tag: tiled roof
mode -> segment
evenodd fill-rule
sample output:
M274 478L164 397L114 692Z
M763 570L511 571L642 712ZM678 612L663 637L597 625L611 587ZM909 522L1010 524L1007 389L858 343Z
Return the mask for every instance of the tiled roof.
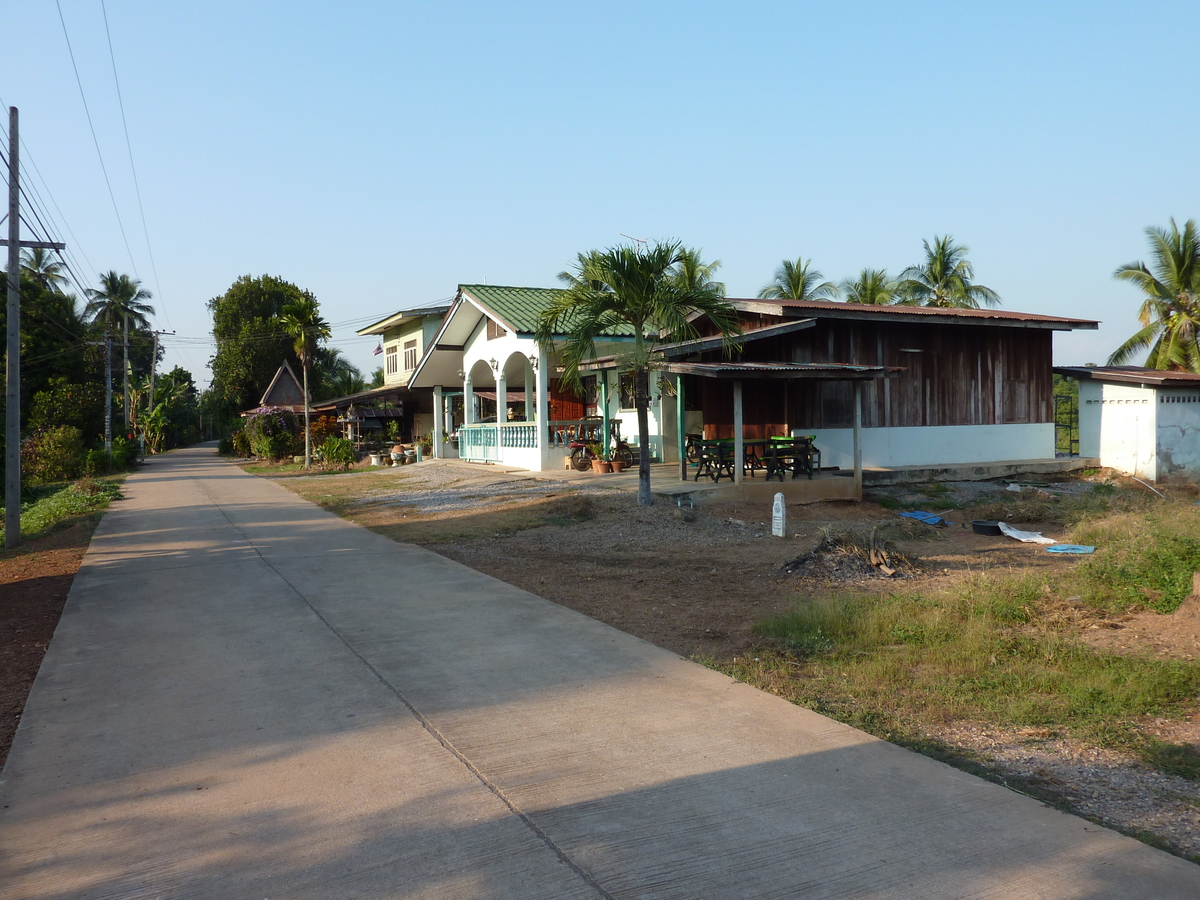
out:
M470 284L462 284L459 288L509 328L517 333L529 335L536 332L539 316L552 302L557 291L553 289ZM612 335L633 336L634 332L630 326L623 326L607 332Z

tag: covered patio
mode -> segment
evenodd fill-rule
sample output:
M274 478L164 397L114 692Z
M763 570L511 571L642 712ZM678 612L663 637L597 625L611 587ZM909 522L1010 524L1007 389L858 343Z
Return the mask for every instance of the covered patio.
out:
M791 502L804 502L821 499L862 499L862 383L899 374L899 369L880 366L762 362L669 361L662 366L666 373L675 375L676 429L680 482L699 482L702 473L691 468L687 452L687 377L711 379L731 386L731 422L726 422L718 410L702 409L704 438L732 440L731 478L728 493L745 496L768 495L781 491ZM850 472L809 469L806 477L800 477L799 465L789 468L778 482L768 480L769 464L759 480L749 447L762 444L770 453L771 438L800 437L787 421L746 422L746 399L748 394L758 401L776 401L786 408L783 397L787 384L799 381L831 381L851 383L853 394L852 432L854 468ZM747 437L748 423L754 431L754 438ZM764 402L754 404L762 415ZM731 425L731 438L722 432ZM720 488L719 476L713 486ZM681 486L680 493L689 492Z

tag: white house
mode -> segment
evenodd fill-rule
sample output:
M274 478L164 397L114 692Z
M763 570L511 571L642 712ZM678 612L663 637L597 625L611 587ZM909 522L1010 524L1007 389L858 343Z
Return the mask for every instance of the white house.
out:
M570 439L598 440L615 421L624 437L636 442L637 427L631 388L615 371L585 376L583 397L561 387L554 358L547 358L535 339L538 317L555 295L551 289L482 285L461 285L453 303L408 382L409 390L433 389L434 414L443 427L434 429L434 455L504 463L535 471L561 469ZM652 386L649 447L653 459L665 459L665 429L673 427L673 408L664 415L657 384ZM613 354L632 343L632 330L617 330L596 345L598 354ZM458 447L445 446L444 437L454 435Z
M1079 380L1079 450L1081 456L1099 458L1102 465L1152 481L1160 481L1171 477L1200 478L1200 375L1128 366L1106 367L1055 367L1055 373Z

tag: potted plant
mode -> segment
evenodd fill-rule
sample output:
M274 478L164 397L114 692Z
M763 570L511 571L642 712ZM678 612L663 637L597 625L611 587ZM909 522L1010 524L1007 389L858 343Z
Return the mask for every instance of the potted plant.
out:
M608 455L598 443L589 443L587 446L588 451L592 458L592 468L594 473L601 474L613 472L612 465L608 458Z
M610 464L614 473L619 473L623 471L625 467L625 461L618 456L610 454Z

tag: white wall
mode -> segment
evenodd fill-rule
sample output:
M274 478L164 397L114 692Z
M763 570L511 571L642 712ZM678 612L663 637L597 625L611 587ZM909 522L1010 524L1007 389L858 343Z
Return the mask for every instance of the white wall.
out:
M1180 475L1194 478L1200 475L1200 388L1186 389L1167 389L1159 388L1158 393L1156 431L1157 447L1156 458L1158 479L1172 475Z
M1081 455L1098 455L1103 466L1151 480L1157 480L1156 447L1157 443L1156 426L1158 406L1155 388L1124 384L1100 383L1098 393L1094 383L1084 382L1080 391ZM1088 443L1084 442L1085 418L1092 433ZM1099 436L1098 449L1091 443L1097 430ZM1099 428L1095 428L1095 419L1099 416Z
M1023 424L862 428L862 466L869 468L887 468L900 466L947 465L1054 458L1054 423ZM837 466L844 469L853 468L853 428L796 430L795 434L815 434L814 444L821 452L821 466Z

